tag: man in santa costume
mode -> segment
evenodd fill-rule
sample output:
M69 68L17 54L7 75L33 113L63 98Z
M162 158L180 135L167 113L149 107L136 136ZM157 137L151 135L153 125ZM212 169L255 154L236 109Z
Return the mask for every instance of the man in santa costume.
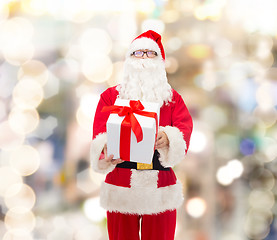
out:
M183 202L182 185L176 178L172 168L183 159L188 150L192 126L192 120L189 112L182 98L168 83L165 68L165 55L161 40L161 36L150 29L133 40L127 53L124 68L124 78L121 84L107 89L101 95L95 115L93 129L93 138L91 146L91 155L92 167L95 171L107 174L105 181L101 186L100 199L101 206L107 210L107 226L110 240L140 240L166 240L173 240L176 226L176 209L181 206ZM156 102L160 104L160 112L159 127L152 164L142 164L113 159L113 155L107 156L107 144L106 123L110 113L101 111L103 107L113 105L117 98Z

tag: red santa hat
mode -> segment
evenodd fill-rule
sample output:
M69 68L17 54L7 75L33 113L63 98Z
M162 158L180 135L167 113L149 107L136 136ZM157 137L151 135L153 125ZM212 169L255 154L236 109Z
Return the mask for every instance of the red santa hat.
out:
M161 35L152 30L148 30L137 37L133 40L129 48L128 54L129 56L135 51L141 49L146 49L150 50L155 51L158 53L158 56L161 56L164 61L165 59L165 54L163 46L161 42Z

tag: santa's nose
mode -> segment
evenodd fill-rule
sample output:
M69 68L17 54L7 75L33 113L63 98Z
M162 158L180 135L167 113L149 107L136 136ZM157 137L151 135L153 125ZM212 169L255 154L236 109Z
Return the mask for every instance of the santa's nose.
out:
M142 58L144 59L148 58L146 54L147 53L145 53Z

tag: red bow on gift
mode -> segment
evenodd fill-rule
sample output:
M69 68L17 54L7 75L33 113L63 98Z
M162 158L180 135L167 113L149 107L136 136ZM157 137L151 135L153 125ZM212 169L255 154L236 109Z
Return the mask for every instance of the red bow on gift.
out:
M107 106L103 107L102 112L112 111L111 112L111 113L115 113L122 117L125 116L121 124L120 140L120 154L120 158L127 161L130 161L130 146L131 132L131 128L134 133L138 142L142 141L143 137L143 134L142 129L137 119L134 114L135 113L143 116L150 117L154 118L156 122L156 136L157 134L158 126L157 113L153 112L149 112L141 111L145 108L144 107L140 101L130 100L129 104L130 106L131 107L125 106L119 106L115 105L111 106ZM126 142L128 143L126 145L122 144L121 143L123 143Z

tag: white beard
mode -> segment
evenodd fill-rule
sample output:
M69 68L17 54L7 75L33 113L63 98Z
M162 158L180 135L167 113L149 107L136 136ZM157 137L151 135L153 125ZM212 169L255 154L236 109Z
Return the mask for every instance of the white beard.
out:
M157 102L162 106L165 103L169 103L172 99L172 94L171 87L168 83L164 63L160 58L146 59L140 59L131 57L127 57L127 58L124 64L124 75L123 80L121 84L116 87L119 92L119 97L123 99L138 99L142 101Z

